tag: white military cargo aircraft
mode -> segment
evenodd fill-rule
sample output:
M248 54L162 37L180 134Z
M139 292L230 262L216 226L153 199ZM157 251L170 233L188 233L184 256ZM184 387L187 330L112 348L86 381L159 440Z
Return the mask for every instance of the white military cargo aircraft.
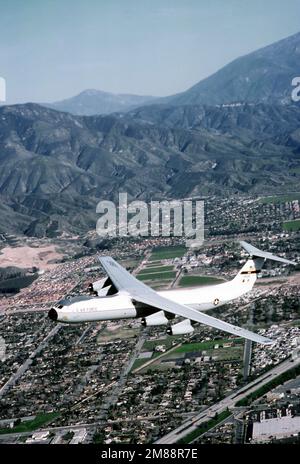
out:
M146 326L167 326L167 333L171 335L188 334L193 333L195 323L201 323L232 334L266 345L271 345L275 341L205 314L200 311L211 309L225 304L243 295L251 290L266 259L294 265L298 263L262 251L247 243L242 241L241 246L249 253L249 258L233 280L223 283L189 289L179 289L156 292L137 279L110 257L99 257L100 262L107 274L105 278L91 284L91 288L97 296L83 296L61 301L49 311L50 320L66 323L75 323L134 318L142 317L142 324ZM180 322L171 325L171 321L176 317L183 318Z

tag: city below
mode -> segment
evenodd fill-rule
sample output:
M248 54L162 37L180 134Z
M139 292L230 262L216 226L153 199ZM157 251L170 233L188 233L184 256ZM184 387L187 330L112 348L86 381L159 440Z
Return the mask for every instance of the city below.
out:
M269 195L237 195L226 198L210 197L205 198L205 242L199 249L187 248L183 237L119 237L101 240L94 231L81 235L64 234L55 238L38 238L4 234L0 235L0 443L34 443L57 444L93 443L102 444L203 444L300 443L300 193ZM267 261L251 292L224 306L209 310L208 314L275 340L274 345L264 346L199 324L191 335L169 336L165 326L143 327L140 319L117 320L73 325L55 324L47 316L49 309L61 299L81 295L89 295L89 284L105 276L96 255L111 256L140 280L155 290L189 288L230 280L240 269L247 256L238 243L242 239L259 248L298 263L295 267Z

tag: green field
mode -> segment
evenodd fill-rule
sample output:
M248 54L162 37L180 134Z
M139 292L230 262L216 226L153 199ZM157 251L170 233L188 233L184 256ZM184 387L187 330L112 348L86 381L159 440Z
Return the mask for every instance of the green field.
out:
M204 350L193 350L188 354L192 354L195 357L199 357L201 352L204 356L213 357L213 361L231 362L235 361L239 362L242 361L243 357L244 348L242 344L238 345L235 345L231 347L227 348L223 348ZM183 352L179 350L175 350L163 356L164 365L167 365L166 362L171 362L180 359L184 359L187 352ZM155 365L155 369L159 366Z
M216 350L210 350L206 351L206 356L213 356L216 361L230 362L237 361L239 361L238 362L243 360L244 349L243 345L235 345L235 346L228 348L220 348Z
M283 229L286 231L290 231L292 232L300 230L300 220L294 220L292 221L287 221L283 223Z
M150 365L148 369L155 370L168 370L172 367L171 363L180 358L184 358L186 353L195 353L205 351L205 356L213 356L218 361L226 362L229 361L241 361L243 358L244 345L243 344L244 340L240 338L234 339L225 339L215 340L198 343L189 343L181 345L169 353L153 352L151 359L162 355L162 358ZM177 344L182 342L182 337L178 336L176 337L168 337L165 339L146 341L143 346L142 351L153 351L157 345L164 345L168 351L172 346L172 344ZM145 359L143 360L137 360L133 367L133 369L141 366L150 359ZM223 343L233 342L233 346L226 348L222 348ZM218 349L213 349L216 344L220 345ZM167 362L161 364L161 359Z
M153 261L165 259L172 259L177 257L181 257L186 253L187 249L185 246L175 246L173 247L158 247L153 250L150 258L149 261Z
M175 278L176 274L176 272L174 271L171 271L167 272L161 272L145 274L139 274L135 277L139 278L137 279L142 281L149 280L171 280Z
M202 286L206 285L210 285L224 282L224 279L215 277L207 276L187 275L188 276L184 276L180 279L179 286L181 287Z
M139 274L145 274L149 273L162 272L171 271L175 268L171 265L169 266L151 267L142 269Z
M56 412L57 413L45 413L37 415L33 420L29 420L24 422L22 422L11 429L7 429L7 428L0 429L0 434L15 433L30 432L40 428L44 425L52 421L57 418L60 414Z
M239 338L235 338L237 339L224 339L207 341L199 343L190 343L184 344L177 348L173 353L183 353L200 351L207 350L212 350L217 343L219 347L224 345L225 343L229 343L233 342L234 345L243 343L243 339Z
M132 258L128 258L126 259L120 260L120 264L124 267L127 268L129 267L134 269L135 268L140 264L141 260L141 258L135 258L137 259Z
M131 371L132 371L140 367L148 361L150 360L148 359L136 359L131 369Z
M294 193L296 194L288 194L275 196L265 197L260 199L260 203L267 204L278 204L292 201L296 200L300 200L300 194L298 193Z
M173 353L181 353L206 350L213 349L217 343L220 347L227 343L233 342L234 346L239 345L244 343L244 340L242 338L238 338L230 339L226 338L226 339L213 340L197 343L187 343L183 344L173 351ZM142 348L142 351L150 351L154 350L157 345L165 345L167 349L171 348L173 344L182 342L182 336L166 336L166 338L146 341L145 342Z
M159 267L164 267L162 266L166 267L166 265L162 264L161 265L159 261L154 261L150 262L147 262L145 266L146 269L150 269Z
M162 345L166 346L167 350L171 348L173 344L180 343L182 340L182 336L170 336L166 335L166 338L161 339L149 340L145 341L144 345L143 343L142 351L153 351L157 345Z

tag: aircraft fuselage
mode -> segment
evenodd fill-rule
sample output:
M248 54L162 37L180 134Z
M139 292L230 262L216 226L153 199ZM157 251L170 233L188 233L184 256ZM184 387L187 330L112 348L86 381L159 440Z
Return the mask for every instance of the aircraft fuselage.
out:
M111 296L93 297L78 297L74 299L67 300L61 304L52 308L48 314L51 319L59 322L74 323L98 321L122 319L146 317L157 311L153 308L142 306L137 307L133 302L129 294L123 291ZM242 286L234 280L220 284L189 289L180 289L168 290L157 292L159 295L177 303L185 305L200 311L204 311L224 304L244 294L252 288L252 284Z

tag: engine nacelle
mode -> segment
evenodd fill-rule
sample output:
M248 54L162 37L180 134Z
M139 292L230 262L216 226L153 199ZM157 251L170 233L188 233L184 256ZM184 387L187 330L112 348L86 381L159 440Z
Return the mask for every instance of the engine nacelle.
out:
M112 287L111 285L104 287L99 290L96 291L98 292L96 292L98 296L98 297L107 296L109 293Z
M171 326L167 329L167 333L170 335L176 335L189 334L194 332L194 329L190 320L188 319L186 319L176 324Z
M165 315L164 311L160 311L158 312L153 314L149 316L142 318L142 322L141 320L142 325L147 326L156 326L167 325L169 321L168 320Z
M89 284L89 291L98 295L99 296L105 296L107 293L110 287L110 285L109 278L105 277L93 283ZM101 295L99 294L100 292L101 294ZM102 291L103 289L103 293ZM106 289L106 293L105 291Z

